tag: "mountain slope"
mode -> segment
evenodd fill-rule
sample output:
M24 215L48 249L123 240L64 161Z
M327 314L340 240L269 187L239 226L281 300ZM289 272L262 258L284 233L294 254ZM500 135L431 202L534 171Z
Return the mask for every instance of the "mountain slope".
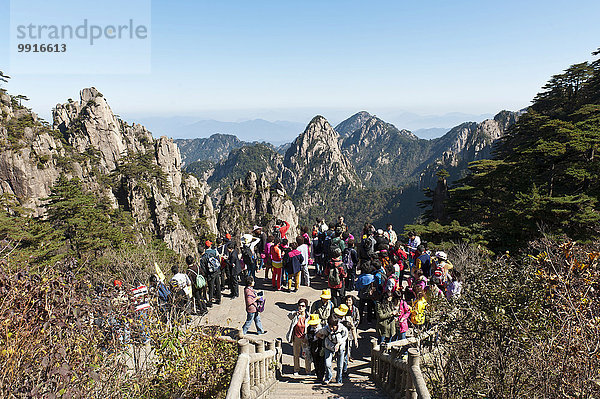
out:
M206 185L192 176L182 174L179 150L172 140L165 137L154 140L150 132L140 125L130 125L115 116L103 95L93 87L81 90L80 101L56 105L53 113L54 129L39 122L31 112L15 103L8 95L1 94L0 139L12 145L0 154L0 193L18 199L21 205L32 210L35 216L44 216L43 201L50 195L53 186L62 175L68 179L78 178L83 184L84 189L112 207L130 213L141 241L144 233L160 238L172 249L180 253L196 253L197 244L207 235L216 233L216 219Z
M339 143L339 135L324 117L319 115L313 118L302 134L298 136L286 152L283 165L291 171L290 176L283 176L282 181L288 192L294 198L301 216L306 216L313 207L320 207L326 211L330 202L335 201L342 201L347 197L349 190L361 188L362 184L351 163L342 153Z
M250 143L239 140L236 136L227 134L214 134L207 138L185 139L178 139L174 140L180 150L183 164L188 165L197 161L212 161L217 162L227 157L231 150L241 147Z

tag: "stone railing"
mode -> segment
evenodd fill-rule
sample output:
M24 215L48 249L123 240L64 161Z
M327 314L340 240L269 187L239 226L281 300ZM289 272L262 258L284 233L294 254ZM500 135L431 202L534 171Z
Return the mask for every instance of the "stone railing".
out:
M387 393L391 399L430 399L430 395L421 371L421 352L419 348L432 348L432 343L437 337L437 330L432 330L421 335L417 338L410 338L392 342L387 344L379 345L376 339L372 339L371 364L371 375L374 383Z
M281 358L282 354L281 347L281 340L269 341L258 340L247 337L237 341L239 353L238 358L227 394L225 399L258 399L266 397L275 386L277 382L278 372L280 375Z

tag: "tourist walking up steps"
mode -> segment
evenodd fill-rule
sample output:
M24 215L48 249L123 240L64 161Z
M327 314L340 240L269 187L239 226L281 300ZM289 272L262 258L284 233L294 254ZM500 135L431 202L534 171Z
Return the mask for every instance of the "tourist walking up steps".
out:
M247 276L244 292L247 316L246 321L242 328L242 332L245 336L253 321L254 321L259 335L268 333L263 328L260 317L259 307L260 305L258 302L265 299L262 299L262 293L257 293L253 288L255 283L253 277Z
M321 320L327 320L331 314L334 307L333 303L331 301L331 297L332 299L331 293L329 289L324 289L320 297L322 299L313 303L311 307L311 314L318 314Z
M322 329L318 334L318 336L324 339L325 375L323 383L325 384L329 384L333 378L333 363L334 359L337 360L337 366L336 383L341 384L342 382L342 375L345 357L345 351L346 341L348 337L348 331L344 325L340 323L338 317L330 316L328 320L327 326Z

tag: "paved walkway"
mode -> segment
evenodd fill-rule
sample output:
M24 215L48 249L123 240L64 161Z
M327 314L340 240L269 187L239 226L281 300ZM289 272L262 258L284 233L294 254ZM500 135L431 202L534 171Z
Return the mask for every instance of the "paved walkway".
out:
M370 382L370 340L376 334L372 326L360 325L359 353L355 355L355 360L349 364L349 376L342 386L324 385L316 381L316 377L303 375L293 377L293 366L292 347L285 339L290 322L287 316L288 312L295 310L297 301L301 298L306 298L311 303L319 299L322 289L327 287L323 277L312 277L311 287L301 286L297 292L274 291L270 284L265 284L264 277L264 270L257 272L256 290L263 290L266 301L265 311L261 315L262 323L267 334L260 337L269 340L283 338L283 377L275 390L270 394L268 398L291 398L299 396L304 396L330 398L381 398L386 397ZM240 287L240 297L235 299L224 296L220 305L214 305L202 319L202 324L219 326L240 329L245 321L246 315L243 294L243 287ZM254 323L247 334L251 336L256 336ZM315 273L312 267L311 275ZM230 293L227 288L224 293ZM304 363L301 359L301 368ZM356 290L352 294L357 295Z

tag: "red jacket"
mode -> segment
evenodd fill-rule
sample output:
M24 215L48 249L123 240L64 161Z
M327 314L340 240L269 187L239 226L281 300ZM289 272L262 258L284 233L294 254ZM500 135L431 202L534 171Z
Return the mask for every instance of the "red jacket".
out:
M290 225L287 221L283 221L284 225L285 226L280 226L279 229L281 235L281 239L287 239L286 234L290 227Z

